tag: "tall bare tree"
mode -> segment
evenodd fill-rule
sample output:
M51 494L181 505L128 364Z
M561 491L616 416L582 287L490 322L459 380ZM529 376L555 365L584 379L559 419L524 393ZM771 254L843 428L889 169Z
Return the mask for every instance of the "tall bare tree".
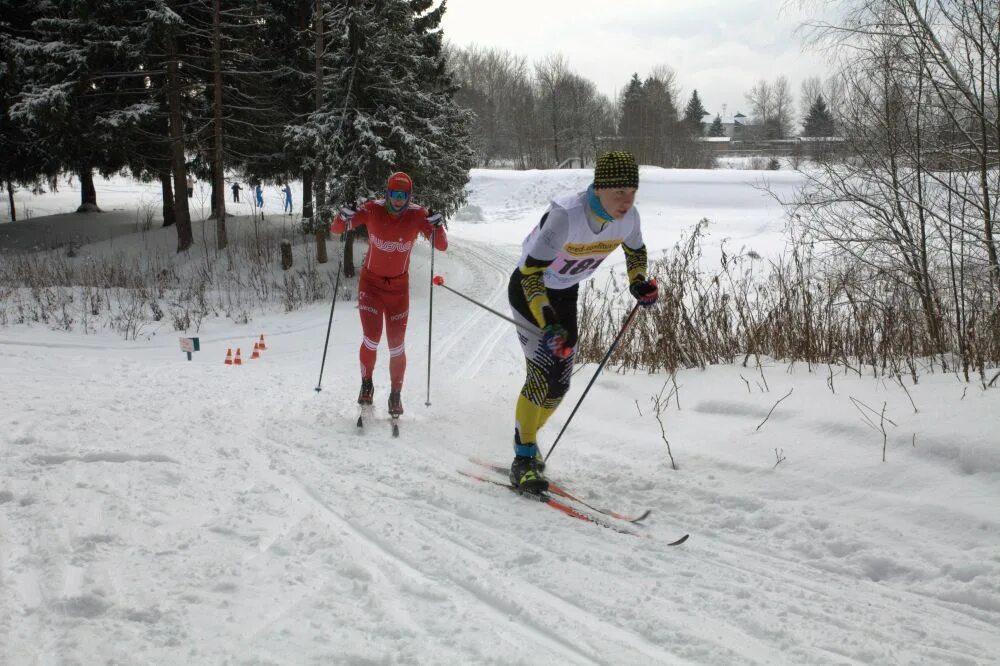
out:
M783 139L789 137L792 131L794 111L794 100L789 82L786 76L782 75L777 77L772 87L773 95L773 123L775 138Z
M475 132L479 165L487 167L495 160L521 161L523 144L519 140L534 120L533 114L526 115L515 108L523 105L525 93L530 95L530 76L525 58L508 51L494 48L484 49L475 46L465 49L449 48L447 52L450 66L460 86L455 98L457 103L476 113Z
M751 109L751 114L756 133L761 138L779 139L787 137L791 131L794 110L793 106L794 102L787 76L782 75L777 77L772 84L761 78L753 86L749 92L745 94L745 98Z
M760 131L767 126L774 114L774 92L770 84L764 79L759 79L745 95L745 99L750 108L751 119L755 127Z
M838 117L853 157L845 163L826 163L819 174L814 173L799 213L810 235L853 263L852 276L869 299L878 299L898 286L906 289L925 320L925 330L911 333L927 340L929 354L957 348L966 374L970 364L982 370L983 340L1000 340L1000 268L997 257L997 208L1000 183L997 161L1000 137L1000 9L997 2L966 0L916 2L912 0L853 0L844 4L844 15L835 23L813 24L815 37L838 52L845 93Z
M540 102L545 114L547 127L550 134L548 138L552 148L554 164L558 165L563 159L563 149L561 142L569 128L569 101L565 98L570 72L566 58L560 54L550 54L535 64L536 83L540 93Z

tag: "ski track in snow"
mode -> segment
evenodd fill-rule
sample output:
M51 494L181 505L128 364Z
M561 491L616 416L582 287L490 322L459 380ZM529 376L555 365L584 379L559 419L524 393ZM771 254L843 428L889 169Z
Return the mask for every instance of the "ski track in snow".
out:
M311 391L327 317L320 309L279 320L263 359L236 370L220 363L232 335L206 334L198 364L178 363L175 338L139 346L98 339L77 345L52 339L0 341L0 361L31 372L16 374L3 394L20 406L0 418L5 437L0 505L0 664L283 664L528 664L989 664L1000 646L1000 556L995 546L1000 520L971 507L902 500L889 472L843 472L839 478L798 464L801 442L781 442L753 432L783 389L761 396L703 388L712 378L681 374L682 396L703 396L667 418L683 472L670 471L656 421L637 420L632 406L663 382L608 373L600 379L549 471L573 492L618 510L653 508L642 540L568 519L546 507L454 473L472 455L506 461L524 362L511 325L443 290L436 291L431 410L424 406L424 322L414 316L408 337L409 367L401 438L393 439L379 401L374 422L360 433L355 426L357 304L339 301L323 393ZM439 262L449 285L505 314L507 279L518 257L518 247L457 240ZM831 438L858 420L807 418L790 399L771 419L812 443ZM944 444L914 452L913 478L932 483L948 450ZM745 452L723 459L700 450L697 442L730 438ZM995 495L995 475L977 474L962 479L970 497ZM774 470L757 462L776 445L789 450L789 460ZM560 416L565 418L594 369L578 374ZM664 544L688 530L693 537L678 549ZM411 310L426 306L426 297L415 285ZM415 267L413 285L427 284L429 272ZM738 387L738 368L716 373ZM413 266L425 266L427 247L420 245ZM900 435L899 458L910 448Z
M433 351L435 366L451 361L456 355L460 360L461 366L451 374L455 380L472 379L489 359L497 346L506 339L513 339L513 326L483 309L472 306L472 311L463 321L449 327L449 332ZM456 260L464 264L464 270L460 272L462 289L452 286L449 279L446 284L509 317L509 305L507 297L507 281L520 256L485 244L467 243L453 250ZM439 298L460 299L457 295L441 290ZM447 305L454 306L450 300Z

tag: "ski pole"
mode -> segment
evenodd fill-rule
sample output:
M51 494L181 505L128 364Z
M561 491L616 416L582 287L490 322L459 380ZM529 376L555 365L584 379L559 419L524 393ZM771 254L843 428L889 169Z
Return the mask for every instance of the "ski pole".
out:
M621 329L601 361L597 369L558 435L544 458L546 462L558 444L560 439L598 376L623 337L626 331L634 319L639 309L640 305L636 303L623 324Z
M527 326L517 321L511 317L507 316L464 294L446 285L445 285L443 276L437 275L433 279L433 284L444 288L478 306L521 329L530 333L537 334L540 329L536 326ZM572 348L563 348L563 359L572 354Z
M431 406L430 395L431 369L432 331L433 316L434 270L435 244L435 239L437 227L432 228L431 239L431 260L430 264L431 282L429 292L429 312L428 335L427 370L427 396L425 406Z
M466 295L461 292L450 287L445 284L443 276L435 275L432 281L434 285L443 287L449 291L476 305L509 322L520 328L526 328L524 325L518 322L511 317L507 316L488 306Z
M339 285L342 262L342 258L338 264L337 277L335 282L335 286L328 323L327 331L318 384L314 391L320 392L323 373L332 323L332 320L336 302L339 294Z

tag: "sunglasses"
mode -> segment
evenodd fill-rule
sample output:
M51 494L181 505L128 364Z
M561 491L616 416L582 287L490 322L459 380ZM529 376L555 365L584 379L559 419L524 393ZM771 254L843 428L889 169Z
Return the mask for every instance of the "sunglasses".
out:
M389 190L388 193L389 198L395 202L401 202L406 201L409 197L409 193L404 191L393 190Z

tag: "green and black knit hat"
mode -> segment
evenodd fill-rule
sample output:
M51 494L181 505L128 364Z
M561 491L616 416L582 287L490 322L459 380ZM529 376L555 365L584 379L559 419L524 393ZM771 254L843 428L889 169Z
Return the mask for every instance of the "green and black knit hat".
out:
M633 155L626 151L611 151L601 154L597 160L594 173L594 189L609 188L619 188L623 187L638 188L639 183L638 166Z

